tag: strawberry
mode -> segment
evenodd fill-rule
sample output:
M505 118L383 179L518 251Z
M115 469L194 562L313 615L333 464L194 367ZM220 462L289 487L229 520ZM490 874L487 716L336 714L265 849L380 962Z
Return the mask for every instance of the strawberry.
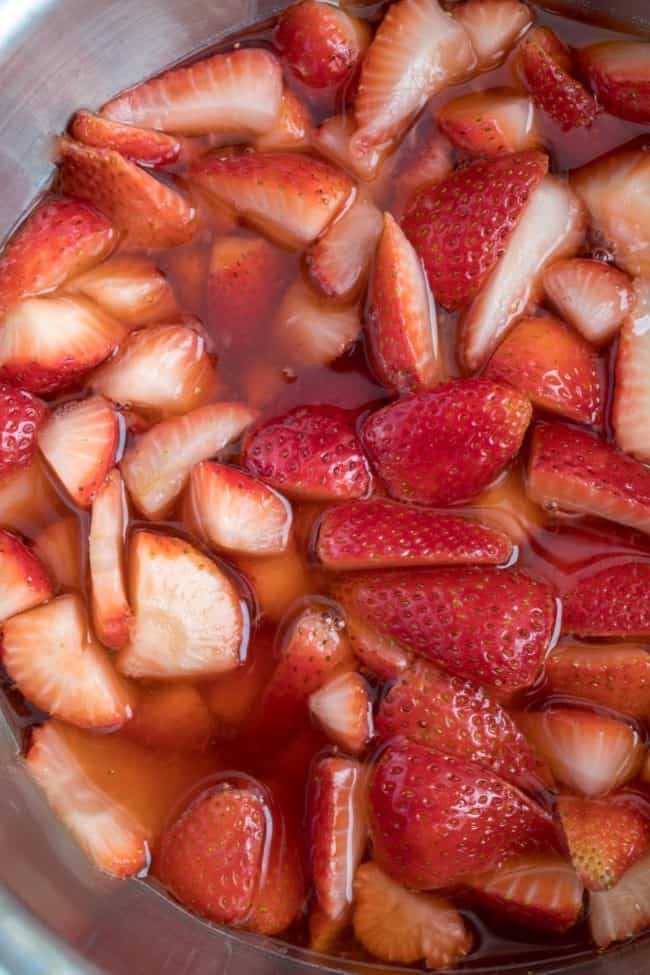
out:
M396 155L395 169L390 172L392 196L390 211L400 219L413 198L424 190L440 183L452 173L454 151L450 142L436 130L423 140L417 140L411 145L412 137L407 136Z
M64 728L52 720L33 732L31 745L26 756L27 770L43 791L52 809L67 827L88 856L100 870L117 877L125 877L140 874L148 868L151 835L134 816L112 800L94 783L83 769L67 743Z
M494 88L459 96L448 103L438 112L437 119L439 128L456 147L472 156L483 156L492 157L540 147L540 140L535 124L534 106L530 98L511 89L503 88Z
M371 476L356 433L353 414L334 406L299 406L280 416L272 418L251 431L245 438L242 455L245 466L254 474L291 497L315 500L328 500L365 497L371 490Z
M5 248L0 258L0 316L4 315L9 308L22 298L54 290L76 274L83 272L106 257L117 244L117 237L109 220L91 205L77 199L55 198L41 203L27 218Z
M184 416L174 417L157 424L136 439L135 443L127 449L121 463L121 471L135 506L148 518L156 521L171 514L174 503L182 491L194 466L218 453L241 436L246 427L254 421L257 412L244 405L236 403L215 403L191 411Z
M205 157L192 164L189 177L212 201L230 208L257 229L289 247L302 248L318 237L343 208L352 193L352 182L343 172L320 160L305 155L290 153L269 152L229 154Z
M514 855L546 851L557 846L557 837L550 815L515 787L486 769L465 763L458 758L430 750L405 739L396 739L385 749L374 770L370 788L370 828L375 858L380 866L395 880L417 889L429 889L447 886L484 871L496 869Z
M399 500L441 505L469 500L490 484L518 452L531 418L530 402L517 391L482 378L455 379L432 390L403 399L372 414L362 426L362 440L370 461L391 496Z
M60 140L59 155L59 181L63 193L87 199L110 218L119 233L124 246L147 249L172 247L186 242L196 233L198 223L196 210L186 198L114 150L87 146L65 136Z
M385 634L381 633L361 618L346 614L346 632L352 651L362 667L382 680L392 680L400 676L413 662L413 655L396 640Z
M75 400L54 411L38 435L39 447L48 463L64 486L72 500L81 507L89 507L115 461L123 435L119 417L108 401L101 396L92 396L84 400Z
M266 485L240 470L226 465L204 461L194 466L190 477L187 504L190 514L190 520L205 543L216 549L263 556L280 554L289 547L292 525L292 509L284 498Z
M493 381L509 384L529 396L533 405L587 424L602 424L605 403L605 378L602 364L589 344L573 332L558 318L521 318L502 341L489 362L484 374Z
M306 255L306 262L311 282L327 297L350 300L358 297L366 282L370 266L382 228L382 216L377 207L363 196L358 196L350 208L336 222L332 224L321 238L312 244Z
M146 746L171 752L188 752L204 750L210 742L215 730L212 716L198 689L187 683L172 683L155 685L142 690L137 699L133 717L124 727L122 734Z
M35 554L45 566L51 579L56 581L60 586L71 589L82 590L81 556L82 544L79 520L72 514L52 522L35 536L33 549Z
M0 529L0 621L30 609L51 598L53 591L48 572L37 556L14 535Z
M550 692L588 700L639 719L650 715L650 655L645 648L626 644L599 645L570 644L557 647L546 660L546 677Z
M398 392L412 392L432 387L441 379L443 370L439 345L436 311L418 255L392 216L386 212L371 279L365 326L375 373L383 384Z
M598 346L606 344L613 338L632 307L633 295L630 279L617 268L602 261L586 258L574 258L556 262L547 268L543 275L543 283L547 298L563 318L572 325L592 344Z
M533 13L527 5L519 0L467 0L452 7L452 13L456 20L461 23L469 35L473 47L478 58L478 68L482 71L492 68L503 62L514 45L533 22Z
M534 684L553 635L557 611L553 592L547 583L514 569L502 570L487 566L359 573L339 583L335 590L337 598L352 617L361 619L384 635L394 638L406 649L428 658L452 674L507 692Z
M134 617L130 643L119 653L118 668L130 677L168 678L204 678L232 670L239 666L247 627L247 615L238 591L230 577L206 556L182 539L139 530L130 538L128 558L129 593Z
M341 305L317 295L302 277L298 277L285 295L275 316L274 328L275 336L281 351L293 369L302 369L326 365L342 356L358 339L361 328L359 309L356 305Z
M375 178L381 163L389 149L389 145L371 146L359 146L353 140L356 130L354 119L348 113L329 117L313 132L313 146L324 156L363 180L371 180Z
M0 382L0 479L4 478L21 468L28 466L32 462L37 446L37 435L45 420L47 412L45 406L28 392Z
M300 149L308 147L311 142L313 122L309 109L291 89L285 86L283 90L279 111L270 130L255 139L255 148L259 151L280 151Z
M322 687L309 696L309 708L312 716L334 744L350 754L357 755L362 753L373 736L372 705L368 685L362 676L353 672L341 674L331 679Z
M144 258L118 256L74 279L67 286L67 292L83 295L95 303L108 314L131 326L140 326L171 318L178 312L173 289L164 276L153 263Z
M411 965L423 960L427 969L452 967L471 951L472 937L460 913L439 896L411 891L394 882L374 861L362 864L354 879L354 904L353 923L356 937L370 954L385 962Z
M647 391L647 369L650 362L650 338L647 333L647 326L650 316L650 280L638 279L633 286L634 301L631 313L623 324L616 358L616 379L612 412L612 420L617 443L626 453L630 453L647 464L650 460L650 440L648 433L650 414L650 398Z
M32 536L61 517L66 511L45 470L45 465L38 454L28 466L22 468L0 480L0 526L13 530L27 536Z
M647 854L635 863L624 875L617 885L609 891L592 893L590 897L590 915L589 920L592 937L600 949L607 948L613 941L624 941L647 929L650 919L650 899L648 884L650 876L650 854Z
M318 89L340 86L349 80L367 48L370 38L370 31L367 23L350 16L340 9L319 0L304 0L285 9L280 17L275 35L275 42L291 72L308 86Z
M282 94L282 72L276 58L267 51L253 48L238 50L201 59L186 67L172 69L119 95L104 106L101 114L112 121L191 136L217 134L232 137L259 135L270 130L279 111Z
M650 532L650 472L645 466L612 447L606 441L587 431L559 423L538 423L534 429L527 478L527 490L531 498L539 504L555 509L592 515L634 527L642 531Z
M510 560L513 550L510 540L502 533L463 516L429 510L376 497L367 501L353 501L328 509L320 520L316 548L319 559L329 568L344 570L370 568L456 564L503 564Z
M182 151L182 143L171 135L148 128L141 128L112 120L103 116L82 110L76 112L70 125L70 134L74 140L82 144L102 149L110 149L143 166L154 169L164 168L178 162Z
M650 602L649 598L650 572L650 563L644 561L634 562L628 561L607 566L579 580L563 600L562 630L579 636L598 637L637 637L642 639L650 636Z
M83 727L110 729L122 724L132 716L132 694L126 684L115 672L106 654L90 635L83 602L78 595L63 595L45 605L37 607L5 621L3 628L2 658L8 674L26 698L40 709L73 724Z
M650 60L647 42L626 40L595 43L577 51L577 61L581 72L600 104L611 114L630 121L645 124L650 124Z
M118 470L113 469L93 499L88 544L88 554L90 569L92 614L95 631L102 643L114 650L119 650L128 642L131 613L127 598L123 564L124 560L124 540L128 519L125 489Z

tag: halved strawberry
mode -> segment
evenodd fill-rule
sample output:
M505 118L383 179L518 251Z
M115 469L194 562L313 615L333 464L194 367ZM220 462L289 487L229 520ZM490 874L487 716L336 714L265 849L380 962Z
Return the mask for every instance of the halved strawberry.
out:
M338 407L316 405L297 407L283 415L270 419L249 433L245 439L243 449L243 462L250 471L291 497L318 500L366 497L371 490L371 477L361 446L355 431L355 418L353 414Z
M319 559L330 568L341 570L388 567L467 564L503 564L509 561L513 552L512 544L505 534L464 516L406 505L383 498L377 498L366 501L354 501L329 508L320 520L316 548Z
M352 75L370 42L370 31L367 23L350 16L343 10L319 0L304 0L287 8L280 16L275 36L275 42L291 72L308 86L319 89L343 85Z
M341 299L354 299L365 285L369 269L382 228L382 214L371 201L362 196L358 196L345 214L329 227L323 236L311 246L306 255L306 263L312 283L327 297Z
M356 129L353 117L348 113L332 116L324 121L313 133L313 144L323 156L364 180L372 180L377 174L379 167L389 148L387 144L359 147L353 140Z
M55 580L61 587L82 590L82 574L81 567L82 543L79 519L73 515L68 515L53 522L39 532L34 539L34 552L46 567L51 579Z
M439 127L455 146L471 155L492 157L540 147L540 137L536 129L534 107L530 98L511 89L503 88L494 88L459 96L448 103L438 112L437 119Z
M650 922L650 853L636 862L626 873L616 886L608 891L592 893L590 897L590 914L589 921L592 936L599 948L607 948L613 941L624 941L647 929Z
M385 681L398 678L413 662L414 656L396 640L378 630L359 617L346 613L346 631L352 651L359 662L365 670Z
M117 245L117 237L110 221L90 204L76 199L56 198L41 203L27 218L5 248L0 258L0 316L4 315L11 306L22 298L54 290L71 277L100 262Z
M121 471L135 505L148 519L157 520L166 517L186 484L193 466L215 455L241 436L243 432L255 419L257 411L239 403L215 403L191 411L184 416L171 418L156 425L139 437L125 453L121 463Z
M32 298L21 301L6 315L0 335L0 378L33 392L52 393L73 384L108 357L125 337L127 329L123 324L107 316L96 306L84 299L60 296L51 298Z
M0 480L31 463L37 448L37 435L45 420L47 413L46 406L27 392L0 382Z
M129 600L134 615L130 642L120 653L118 668L128 676L170 679L175 678L204 678L235 669L240 664L242 647L247 629L246 609L232 580L213 562L183 539L139 530L130 539L128 556Z
M52 414L37 436L40 450L74 502L82 507L89 507L115 461L124 436L119 416L103 396L92 396L86 399L68 402Z
M563 600L562 631L585 637L642 638L650 637L650 563L646 561L627 561L607 566L579 579Z
M106 653L90 635L88 622L82 599L77 595L63 595L45 605L37 607L5 621L3 628L2 658L8 673L26 698L42 710L80 727L111 728L124 724L132 715L133 696L126 683L115 672Z
M121 649L128 642L131 613L126 594L124 571L124 541L128 518L125 489L119 472L113 469L93 500L91 516L88 553L90 569L92 616L96 633L101 642L112 649Z
M615 267L602 261L586 258L574 258L555 262L547 268L543 275L543 283L547 298L565 320L575 327L588 341L597 346L606 344L614 337L633 305L633 295L630 278Z
M301 154L269 152L265 153L244 153L205 157L192 164L189 176L209 198L229 207L255 227L287 246L301 248L317 238L347 203L353 189L351 180L343 172L320 160Z
M44 792L51 807L89 857L100 870L118 877L132 876L145 871L149 864L151 835L134 816L111 799L89 778L67 743L63 729L53 720L33 732L31 745L25 759L28 771Z
M292 90L285 85L282 96L278 114L270 130L257 137L255 141L255 148L259 151L278 151L293 150L305 148L310 145L312 134L312 119L309 109Z
M528 399L514 389L480 378L455 379L430 391L408 397L381 409L367 418L362 429L362 440L371 463L393 498L423 504L442 505L469 500L490 484L518 452L531 418L531 407Z
M358 338L361 330L360 312L357 305L340 305L319 295L299 276L285 295L275 316L274 329L277 341L286 360L294 368L301 369L329 364L345 353Z
M518 714L517 720L529 739L547 763L556 779L583 796L594 797L610 793L638 774L643 760L644 748L640 735L633 727L621 721L589 711L563 707L552 707L542 711Z
M551 692L588 700L639 719L645 718L650 712L650 654L644 647L625 644L570 644L560 646L553 651L546 660L546 678Z
M502 63L517 41L533 22L533 12L522 0L466 0L452 7L452 14L463 26L469 35L478 59L478 68L483 71Z
M364 751L373 734L372 706L368 685L359 673L350 672L335 676L309 697L309 709L313 717L332 742L349 754L358 755Z
M28 537L32 537L45 527L51 524L64 515L66 510L53 486L42 459L37 454L28 466L22 468L0 480L0 526L16 531Z
M610 113L620 118L643 124L650 124L650 56L647 42L628 40L602 42L590 45L577 51L577 61L582 74L601 105Z
M131 326L140 326L171 318L178 310L173 290L166 278L152 262L144 258L131 256L125 257L117 256L67 283L66 291L84 295L98 305L108 314Z
M448 177L453 170L453 161L454 151L450 142L435 129L423 140L416 140L413 145L408 135L396 154L396 163L389 176L392 184L390 211L400 219L416 195L424 190L440 183Z
M0 529L0 621L30 609L51 598L53 592L50 579L45 567L36 555L11 533Z
M77 142L98 148L112 149L136 163L155 169L171 165L179 160L182 150L182 143L173 136L148 128L142 128L112 120L103 116L82 110L76 112L70 125L70 134Z
M451 904L437 895L414 892L396 883L373 861L362 864L357 871L354 882L354 901L353 922L355 935L368 952L383 961L400 964L414 964L424 960L426 968L450 968L470 952L473 939L460 914Z
M633 455L647 464L650 460L650 397L647 387L647 376L650 363L650 334L647 329L650 318L650 280L638 279L633 286L634 301L632 309L622 328L616 362L616 378L612 411L612 421L617 443L624 451Z
M215 731L214 720L198 688L186 683L160 684L142 689L136 700L133 717L124 727L122 734L127 737L146 746L171 752L200 751L208 746Z

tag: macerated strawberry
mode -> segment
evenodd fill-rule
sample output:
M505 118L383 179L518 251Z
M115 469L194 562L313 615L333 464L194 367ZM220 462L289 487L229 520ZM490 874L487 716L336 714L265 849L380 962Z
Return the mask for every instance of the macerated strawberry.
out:
M133 716L122 731L123 735L148 747L174 752L179 751L200 751L206 748L215 732L214 720L198 688L186 683L168 684L160 684L142 689L136 700Z
M625 644L570 644L557 647L546 660L545 669L549 690L555 693L589 700L635 718L644 719L650 712L650 654L644 647Z
M177 313L177 305L172 287L158 268L150 261L144 258L131 256L125 257L117 256L69 282L65 289L69 292L84 295L98 305L108 314L131 326L140 326L171 318Z
M514 90L506 88L492 88L459 96L448 103L438 112L437 119L440 129L455 146L471 155L492 157L540 147L541 141L535 125L534 107L531 99Z
M114 150L132 161L150 168L157 169L174 164L179 160L182 150L182 143L171 135L149 128L142 128L112 120L103 116L83 110L76 112L70 125L70 135L78 142L89 146Z
M352 141L357 128L350 113L332 116L324 121L313 133L313 144L322 155L364 180L372 180L377 174L380 165L389 149L389 144L381 144L377 146L359 146Z
M391 496L399 500L423 504L442 505L469 500L490 484L518 452L531 418L531 407L527 398L512 388L482 378L455 379L429 391L405 398L370 415L362 427L362 440L370 461Z
M81 565L82 543L79 519L73 515L67 515L44 527L35 537L33 548L34 552L46 567L51 579L56 581L61 587L82 590L82 576Z
M572 325L592 344L599 346L607 343L617 332L633 305L633 293L630 280L622 271L602 261L586 258L574 258L555 262L547 268L543 275L543 283L546 296L563 318Z
M255 148L259 151L280 151L301 149L310 146L312 135L312 119L309 109L293 91L285 85L282 96L279 111L270 130L255 139Z
M30 538L63 516L66 510L45 469L46 465L38 454L28 465L0 479L0 526L20 533Z
M358 305L340 305L317 294L302 277L298 277L289 289L276 312L274 323L274 334L282 353L293 368L301 369L325 365L336 360L346 352L358 338L361 331L361 321Z
M113 728L123 724L132 714L132 694L126 683L114 670L106 653L90 635L88 622L82 599L77 595L63 595L45 605L37 607L5 621L3 628L2 659L8 673L26 698L42 710L80 727L99 728Z
M650 280L638 279L633 286L633 307L621 330L616 362L616 378L612 411L612 421L617 443L624 451L633 455L647 464L650 460L650 396L648 392L647 376L650 365L650 337L647 326L650 316Z
M590 45L577 51L577 62L581 72L601 105L610 113L620 118L643 124L650 124L650 50L647 42L628 40L602 42Z
M310 696L309 707L311 715L333 743L349 754L357 755L363 752L373 735L372 706L368 685L359 673L350 672L335 676Z
M45 405L26 391L0 382L0 480L32 463L37 447L37 435L45 420L47 413Z
M429 136L411 146L408 135L396 154L396 164L389 174L392 185L390 211L400 219L415 196L424 190L445 180L452 173L454 151L450 142L435 129Z
M131 612L127 599L124 571L124 542L128 519L126 496L123 483L118 470L114 469L110 473L94 498L92 505L88 549L90 572L92 617L96 633L101 642L112 649L119 650L128 643Z
M376 246L382 231L382 216L378 208L369 200L359 195L344 215L331 225L322 237L311 246L306 255L306 263L312 283L327 297L352 300L357 297L365 284Z
M14 535L0 529L0 621L30 609L51 598L53 591L48 572L37 556Z
M483 71L496 66L504 61L512 47L533 22L533 14L529 7L521 0L466 0L452 7L452 14L463 26L469 35L473 47L478 58L478 68Z
M617 885L609 891L591 893L589 922L592 936L599 948L607 948L613 941L624 941L645 930L650 922L650 854L647 854L635 863L624 875Z
M361 59L370 41L370 31L367 23L350 16L345 11L319 0L304 0L289 7L281 14L275 34L275 42L291 72L305 84L317 89L343 85L351 76Z
M353 653L364 669L383 680L393 680L400 676L413 663L414 657L399 642L370 625L362 618L346 613L346 633Z
M562 631L585 637L642 638L650 637L650 564L646 561L627 561L607 566L579 580L563 598Z

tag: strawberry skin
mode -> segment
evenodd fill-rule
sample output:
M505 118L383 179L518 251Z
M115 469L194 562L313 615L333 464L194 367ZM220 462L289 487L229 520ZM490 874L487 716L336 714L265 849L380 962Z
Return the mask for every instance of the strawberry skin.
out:
M343 84L351 75L368 45L370 33L367 24L349 16L342 10L318 0L305 0L290 7L282 13L275 36L275 42L291 71L306 85L319 89Z
M0 382L0 479L31 463L37 448L37 434L46 417L46 407L29 393Z
M563 131L592 124L600 108L581 82L571 76L566 66L567 54L563 54L559 40L546 28L532 28L520 43L518 54L518 70L537 104L559 123Z
M132 161L153 169L161 168L172 165L178 161L182 150L179 140L168 134L150 129L144 129L128 125L83 110L77 112L73 118L70 128L70 134L77 141L89 146L114 150Z
M548 657L546 663L546 676L550 692L589 700L641 720L650 714L650 655L644 647L625 644L606 645L570 644L558 647Z
M650 59L647 41L608 41L587 46L577 52L577 61L581 71L598 101L609 113L632 122L650 124Z
M563 600L562 628L564 632L586 637L630 637L647 638L650 634L650 562L638 561L607 566L579 580Z
M528 399L513 389L482 378L453 380L434 389L400 400L371 415L362 426L362 438L369 460L392 497L422 504L443 505L470 500L490 484L518 452L533 413Z
M496 88L457 97L445 105L437 115L438 127L456 147L472 156L493 157L539 147L540 139L534 124L534 107L531 99L527 96L506 88Z

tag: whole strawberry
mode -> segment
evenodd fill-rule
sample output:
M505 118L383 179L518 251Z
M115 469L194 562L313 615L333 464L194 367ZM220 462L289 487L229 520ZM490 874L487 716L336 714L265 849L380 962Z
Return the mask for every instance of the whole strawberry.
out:
M0 384L0 480L17 469L30 463L37 448L37 433L45 418L47 411L43 403L27 392L5 384Z

